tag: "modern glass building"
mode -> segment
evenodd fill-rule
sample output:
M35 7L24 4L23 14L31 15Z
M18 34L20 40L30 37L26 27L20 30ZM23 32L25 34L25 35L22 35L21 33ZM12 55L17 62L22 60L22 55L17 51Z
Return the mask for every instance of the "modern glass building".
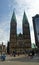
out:
M33 22L34 31L35 37L35 41L38 48L39 48L39 15L38 14L36 15L33 17L32 16Z

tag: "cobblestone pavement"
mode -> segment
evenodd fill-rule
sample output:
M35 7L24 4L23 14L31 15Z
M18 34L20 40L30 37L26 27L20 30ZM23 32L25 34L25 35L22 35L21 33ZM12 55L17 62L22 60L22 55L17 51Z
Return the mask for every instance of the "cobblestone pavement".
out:
M34 59L37 57L35 57L32 59L28 58L30 57L26 58L26 56L22 55L19 56L14 57L12 56L7 56L5 61L0 61L0 65L39 65L39 59L37 58L38 59Z

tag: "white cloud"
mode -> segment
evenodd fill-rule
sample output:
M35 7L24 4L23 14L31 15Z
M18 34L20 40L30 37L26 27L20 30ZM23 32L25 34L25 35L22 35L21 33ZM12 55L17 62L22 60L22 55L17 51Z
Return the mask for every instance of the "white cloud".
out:
M21 33L20 32L22 33L22 17L18 15L16 16L17 22L17 33Z
M9 4L9 15L8 16L10 17L7 17L8 18L8 20L4 18L6 18L5 16L3 19L1 24L0 25L0 41L5 41L5 42L9 39L10 27L10 21L12 14L13 10L15 9L17 21L17 29L18 33L23 32L21 31L22 29L22 20L24 11L24 9L27 15L30 26L31 36L32 43L35 42L34 39L33 27L32 20L32 16L33 16L38 13L39 13L39 0L8 0ZM3 23L3 21L4 21L4 22ZM20 31L19 32L19 30L20 30Z
M3 20L3 21L2 20L0 25L0 43L4 42L5 45L9 39L9 34L10 34L10 22L8 20L6 21L6 20ZM3 21L4 21L4 22Z

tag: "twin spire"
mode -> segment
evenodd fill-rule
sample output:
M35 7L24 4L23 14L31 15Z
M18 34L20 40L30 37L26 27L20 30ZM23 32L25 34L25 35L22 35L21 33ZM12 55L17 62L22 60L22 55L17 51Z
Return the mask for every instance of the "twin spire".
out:
M23 19L23 23L26 23L24 22L28 23L28 20L25 12L24 10ZM11 20L11 21L16 22L15 10L14 12L13 10L13 14Z
M24 10L23 19L23 23L28 23L28 20L25 12Z
M13 14L11 20L11 21L16 22L16 18L15 13L13 10Z

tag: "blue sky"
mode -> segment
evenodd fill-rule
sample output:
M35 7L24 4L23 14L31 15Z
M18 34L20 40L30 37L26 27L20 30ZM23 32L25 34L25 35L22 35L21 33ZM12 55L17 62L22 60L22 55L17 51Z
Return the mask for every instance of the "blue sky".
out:
M39 14L39 0L0 0L0 42L1 44L3 40L4 44L7 44L8 39L9 41L10 35L10 23L13 11L14 9L15 11L17 22L17 33L21 33L20 32L22 33L22 24L23 14L25 10L30 26L31 39L32 43L35 43L34 36L33 27L32 20L32 16L37 15L35 14Z

